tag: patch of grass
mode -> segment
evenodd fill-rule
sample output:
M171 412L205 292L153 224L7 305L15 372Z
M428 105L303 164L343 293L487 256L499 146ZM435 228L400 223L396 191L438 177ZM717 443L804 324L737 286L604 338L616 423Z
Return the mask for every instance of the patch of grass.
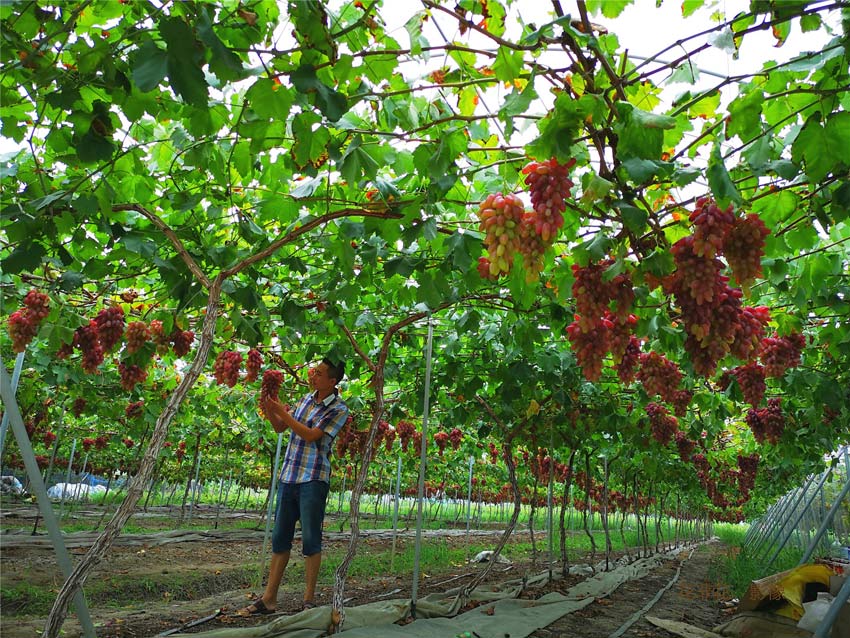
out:
M3 615L46 615L50 610L56 598L56 591L48 588L35 586L28 583L20 583L10 587L0 587L0 607L3 611Z

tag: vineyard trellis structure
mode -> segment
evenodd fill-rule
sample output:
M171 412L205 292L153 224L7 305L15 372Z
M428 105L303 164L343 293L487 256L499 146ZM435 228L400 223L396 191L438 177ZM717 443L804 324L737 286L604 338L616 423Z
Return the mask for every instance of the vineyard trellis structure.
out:
M605 23L638 7L629 2L578 1L568 10L557 0L532 22L516 1L413 2L402 31L388 28L391 9L376 2L137 3L85 0L46 7L24 2L2 6L2 136L17 148L3 157L0 241L4 363L25 351L16 397L3 369L4 424L10 416L17 442L4 442L2 462L30 471L85 465L97 476L128 475L123 500L87 554L73 567L47 620L44 636L57 636L70 605L154 481L228 475L255 489L269 485L276 449L255 409L263 374L280 371L285 401L307 392L307 363L326 354L346 359L352 370L344 390L354 418L337 442L337 459L350 490L351 543L336 573L333 608L336 629L345 626L343 593L360 534L360 499L382 457L403 446L405 473L417 471L416 435L430 466L446 452L459 466L498 464L487 484L467 487L516 504L499 546L507 542L523 504L554 483L564 492L543 498L600 510L607 534L609 513L631 509L647 535L648 516L689 513L703 521L749 519L823 469L850 434L848 241L850 237L849 9L843 1L754 2L735 16L714 11L711 26L696 28L688 19L717 8L700 0L682 4L684 36L648 56L632 57ZM712 47L735 57L763 32L777 45L760 69L698 84L699 55ZM786 43L807 33L822 36L815 50L783 55ZM434 336L433 369L423 366L426 331ZM690 87L670 99L668 84Z

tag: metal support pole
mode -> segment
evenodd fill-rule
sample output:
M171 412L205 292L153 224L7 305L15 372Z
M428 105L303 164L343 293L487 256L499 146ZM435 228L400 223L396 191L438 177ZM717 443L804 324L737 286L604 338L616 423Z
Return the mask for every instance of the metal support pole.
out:
M271 524L272 510L278 482L278 475L279 463L282 445L283 433L279 433L277 442L274 469L272 474L267 507L265 530L263 540L262 554L264 558L266 554L271 528ZM261 578L265 569L265 558L261 561Z
M394 573L394 559L396 551L398 515L399 511L400 488L402 469L402 457L400 452L398 457L397 466L397 473L395 489L395 497L393 515L393 534L392 541L391 564L391 573Z
M202 452L198 450L195 473L191 491L191 495L189 511L187 525L191 524L195 501L199 491L199 475L202 456Z
M797 496L800 488L796 490L786 493L783 497L767 510L762 520L760 527L751 539L751 546L750 551L753 555L759 550L761 545L786 509Z
M832 468L823 473L813 495L809 498L801 511L794 517L794 521L772 555L764 568L764 573L767 573L769 569L784 547L797 527L801 519L811 505L818 497L819 493L827 479L831 475L832 469ZM783 532L788 522L789 518L782 527L780 534Z
M845 458L845 466L847 474L845 484L842 490L837 496L814 536L811 540L803 556L798 564L801 565L809 561L821 540L825 535L830 526L844 499L850 492L850 457L846 448L844 449Z
M836 597L833 601L824 617L814 633L812 638L827 638L834 623L838 615L850 597L850 577L846 577L844 582Z
M805 486L795 491L781 509L776 513L773 521L770 526L765 529L765 532L754 548L751 555L755 557L760 555L764 542L773 535L774 541L781 535L790 513L796 510L817 475L811 475L807 481ZM779 523L779 529L775 528Z
M429 314L426 348L426 363L423 414L420 453L420 463L418 487L418 493L417 525L415 540L412 591L411 598L411 616L416 619L416 607L420 566L424 487L427 464L427 429L430 405L430 391L432 356L433 324Z
M65 578L69 578L73 570L70 557L65 546L57 518L56 518L36 461L5 366L0 359L0 395L11 424L29 479L30 484L35 493L48 533L55 550L58 564ZM76 613L85 638L95 638L96 634L89 612L82 588L72 597Z
M12 393L16 394L23 363L25 353L22 352L17 354L13 370L11 383ZM9 423L9 415L7 410L3 416L0 425L0 469L2 469L2 461L5 444L5 440Z
M68 487L70 483L70 477L72 470L72 466L75 454L77 439L73 439L73 440L66 470L65 479L61 495L60 508L60 520L63 516L65 503L67 498L69 490Z

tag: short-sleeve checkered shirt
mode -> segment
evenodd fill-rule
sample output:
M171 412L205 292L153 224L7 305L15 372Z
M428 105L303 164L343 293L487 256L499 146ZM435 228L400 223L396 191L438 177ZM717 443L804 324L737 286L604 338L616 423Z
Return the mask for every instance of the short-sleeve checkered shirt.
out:
M293 414L295 419L310 428L319 427L326 434L316 442L308 442L291 431L279 480L286 483L304 483L314 480L319 480L329 483L331 470L329 458L331 443L346 422L349 412L348 408L336 391L320 402L316 401L314 393L310 393L300 400Z

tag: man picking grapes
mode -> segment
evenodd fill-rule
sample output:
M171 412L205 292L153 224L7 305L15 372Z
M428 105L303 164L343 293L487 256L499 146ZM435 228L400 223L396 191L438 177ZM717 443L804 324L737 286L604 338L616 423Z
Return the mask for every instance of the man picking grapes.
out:
M278 401L276 391L261 398L261 409L277 433L290 429L290 435L279 479L277 506L272 541L272 556L267 584L262 596L240 611L240 615L265 614L272 613L276 608L278 591L289 559L293 541L296 521L301 520L303 554L305 558L305 575L306 583L302 608L307 609L314 607L314 596L321 560L322 529L331 471L329 456L332 441L348 419L349 409L339 395L337 384L344 378L344 362L336 363L325 357L318 366L310 370L310 383L312 391L300 400L293 413Z

